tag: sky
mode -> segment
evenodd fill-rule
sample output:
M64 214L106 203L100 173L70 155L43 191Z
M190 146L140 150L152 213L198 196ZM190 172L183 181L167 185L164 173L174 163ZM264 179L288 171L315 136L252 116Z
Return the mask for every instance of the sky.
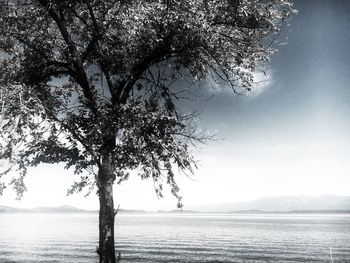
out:
M210 95L215 95L209 100L199 100L196 105L202 113L198 120L199 126L211 133L216 133L216 139L193 150L199 162L199 168L192 177L179 176L178 180L186 210L196 205L246 201L268 196L293 195L319 195L323 194L350 195L350 52L350 0L299 0L294 2L299 14L290 21L290 26L284 29L278 41L278 51L267 68L268 76L266 81L259 87L260 91L247 96L235 96L228 90L212 90ZM66 204L87 209L98 209L98 199L93 192L87 199L81 194L66 197L66 191L75 179L71 170L63 170L62 165L43 165L30 170L26 180L28 191L21 201L16 201L13 192L8 190L0 199L0 204L18 207L57 206ZM176 199L165 189L165 198L159 200L154 191L152 182L132 177L128 181L115 187L115 205L125 209L138 209L155 210L176 208Z

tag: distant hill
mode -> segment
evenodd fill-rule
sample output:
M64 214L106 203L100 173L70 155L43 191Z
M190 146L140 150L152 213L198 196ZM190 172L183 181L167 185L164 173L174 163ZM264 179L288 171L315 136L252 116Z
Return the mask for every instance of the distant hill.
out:
M6 206L0 206L0 212L19 212L17 211L21 209L19 209Z
M240 212L249 213L272 212L283 212L306 213L312 212L315 213L330 212L343 213L345 212L350 213L350 196L344 196L326 195L314 196L302 195L300 196L290 196L268 197L260 198L252 201L244 202L237 202L213 204L208 205L186 206L187 210L177 210L150 212L143 210L133 210L119 209L117 214L132 214L155 213L176 213L180 214L205 212L208 213L235 213ZM94 213L98 213L98 211L80 209L75 207L64 205L66 206L52 207L41 207L30 209L22 209L5 206L0 206L0 212L11 213Z
M92 213L96 211L91 211L77 208L72 206L64 205L65 206L53 207L40 207L31 209L27 209L30 211L28 212L39 213Z
M17 213L93 213L97 211L92 211L80 209L72 206L64 205L65 206L53 207L40 207L29 209L16 208L12 207L4 206L0 206L0 212Z
M86 210L77 208L72 206L64 205L65 206L53 207L40 207L29 209L24 209L5 206L0 206L0 214L1 212L10 213L98 213L98 211L96 210ZM141 210L134 210L118 209L118 213L147 213L147 211Z
M268 197L261 198L251 201L246 202L224 203L208 205L194 206L188 208L203 212L225 212L248 211L281 211L279 212L296 211L350 211L350 196L343 196L327 195L313 196L304 195L300 196L290 196Z

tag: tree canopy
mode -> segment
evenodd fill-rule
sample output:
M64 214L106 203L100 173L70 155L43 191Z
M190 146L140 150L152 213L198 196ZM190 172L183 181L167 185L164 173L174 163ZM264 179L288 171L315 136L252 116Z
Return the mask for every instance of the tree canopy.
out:
M87 170L93 174L102 167L103 155L111 155L113 175L119 180L126 179L130 171L138 169L142 178L153 178L160 194L162 186L161 179L163 174L177 197L178 189L174 180L173 166L192 171L193 159L188 150L188 139L195 139L186 117L175 104L180 97L178 90L172 88L176 83L210 78L218 83L229 86L237 93L250 89L256 67L267 61L275 50L272 43L283 22L294 10L290 2L283 0L266 1L238 0L221 0L183 1L173 0L121 1L77 0L73 1L51 0L2 0L0 4L0 38L1 62L0 80L1 120L0 159L6 159L20 174L11 181L20 196L25 189L23 181L27 168L42 163L66 162L66 167L74 167L77 174ZM79 190L87 184L97 182L84 174L80 183L76 183L73 190ZM0 189L6 188L2 182Z

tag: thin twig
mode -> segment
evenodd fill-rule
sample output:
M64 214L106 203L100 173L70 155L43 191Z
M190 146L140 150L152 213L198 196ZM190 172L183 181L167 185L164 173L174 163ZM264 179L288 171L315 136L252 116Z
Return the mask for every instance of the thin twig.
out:
M116 210L115 208L114 215L115 217L118 213L119 211L120 203L117 208Z

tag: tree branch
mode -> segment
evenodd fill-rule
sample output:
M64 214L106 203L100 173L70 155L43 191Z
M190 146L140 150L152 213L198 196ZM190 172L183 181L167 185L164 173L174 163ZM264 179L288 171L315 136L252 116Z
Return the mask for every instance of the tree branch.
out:
M49 7L48 11L51 17L55 22L63 38L67 45L71 55L71 62L76 72L73 76L80 85L83 91L84 95L88 101L88 105L92 112L97 116L99 115L98 111L98 107L90 84L87 78L86 73L83 66L83 63L79 55L75 45L68 31L64 21L62 9L61 11L60 9L61 17L56 14L53 9ZM48 1L46 0L38 0L42 6L47 7Z

